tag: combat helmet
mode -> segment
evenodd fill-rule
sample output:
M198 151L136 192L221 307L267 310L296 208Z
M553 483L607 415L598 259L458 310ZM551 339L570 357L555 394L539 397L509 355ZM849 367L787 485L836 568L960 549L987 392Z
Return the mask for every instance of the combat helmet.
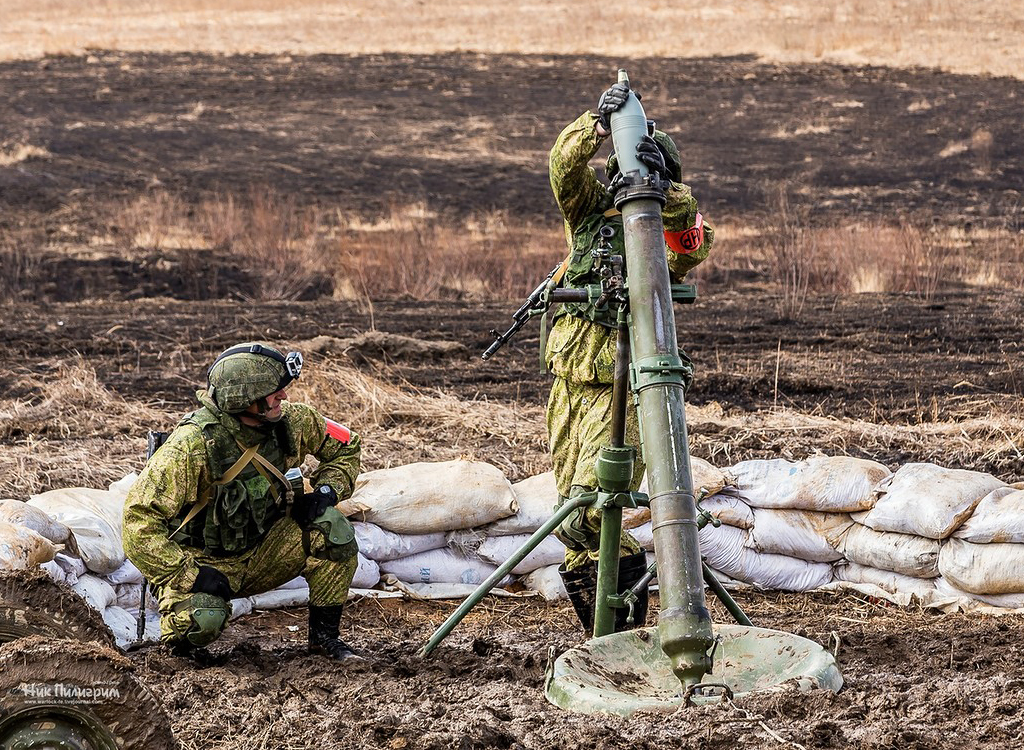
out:
M661 152L664 157L672 182L682 182L681 158L680 153L670 136L659 130L655 130L653 137ZM605 169L607 179L611 181L619 171L617 154L613 151L607 158Z
M261 413L267 410L266 397L280 390L299 377L303 362L302 354L293 351L285 355L271 346L255 342L246 342L229 348L220 354L209 369L207 391L219 408L228 413L238 413L244 411L253 403L259 404Z

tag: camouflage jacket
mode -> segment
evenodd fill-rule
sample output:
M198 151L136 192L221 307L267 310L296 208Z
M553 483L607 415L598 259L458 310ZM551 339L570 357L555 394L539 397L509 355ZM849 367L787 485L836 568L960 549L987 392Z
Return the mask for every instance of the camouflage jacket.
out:
M313 486L331 484L341 500L350 496L359 470L360 438L353 433L347 444L326 434L324 417L306 404L283 402L281 420L269 431L251 428L219 410L204 390L196 394L203 408L185 417L147 464L126 497L123 518L123 538L126 554L151 582L188 592L199 570L194 557L211 552L202 548L202 531L214 504L207 505L185 528L194 530L191 535L183 532L174 533L191 508L205 497L215 497L216 479L243 454L239 445L259 446L259 454L270 460L281 472L300 465L308 454L320 462L309 478ZM250 464L239 476L258 501L262 492L271 505L255 528L255 539L248 540L250 548L284 512L269 496L269 484ZM228 508L227 513L251 514L251 507ZM223 519L230 524L236 520L242 525L251 525L251 518Z
M597 115L587 111L564 129L551 150L549 160L550 183L564 221L566 238L570 253L570 266L565 278L566 286L582 285L596 280L587 277L589 252L596 246L597 230L605 223L617 230L612 244L622 244L621 217L615 209L612 198L589 163L605 140L596 131ZM547 340L545 359L548 369L556 376L581 384L609 384L613 382L615 339L614 329L594 322L594 316L578 306L563 306ZM697 202L687 185L673 182L667 192L663 220L666 232L680 232L694 226L698 211ZM693 252L682 254L666 250L671 281L678 284L688 271L707 258L714 240L714 229L705 222L703 243Z

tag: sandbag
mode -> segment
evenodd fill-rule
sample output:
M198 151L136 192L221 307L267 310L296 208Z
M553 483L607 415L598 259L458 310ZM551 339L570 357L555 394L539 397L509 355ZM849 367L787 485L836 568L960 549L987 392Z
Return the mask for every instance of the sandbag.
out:
M357 520L368 521L399 534L426 534L480 526L514 514L519 508L510 484L498 468L482 462L456 460L436 463L418 463L364 473L358 478L351 501L362 509L356 516Z
M914 463L904 465L893 475L880 483L877 489L880 496L872 509L860 522L878 531L887 531L921 536L933 539L945 539L967 519L981 499L994 490L1005 485L1002 481L987 473L945 468L933 464Z
M645 551L654 552L653 523L649 521L646 524L629 530L630 535L638 542Z
M842 538L831 540L847 560L861 565L923 579L935 578L939 575L938 562L940 542L914 535L875 531L860 524L854 524Z
M1009 543L1024 544L1024 490L1008 486L995 489L980 500L969 517L952 533L954 537L973 543Z
M55 560L53 560L43 563L39 566L51 579L57 583L65 584L68 583L67 579L67 575Z
M873 487L892 473L883 465L870 460L841 456L832 457L819 456L796 462L780 459L743 461L725 470L725 475L734 487L730 487L725 494L736 494L753 507L764 508L814 510L825 512L848 512L871 508L874 501Z
M937 595L954 597L967 598L991 606L1014 610L1024 609L1024 593L994 594L977 594L965 591L955 586L943 577L935 579Z
M875 585L891 593L903 593L917 596L922 603L927 603L934 596L935 588L935 580L918 578L855 563L848 563L835 566L834 571L835 578L840 581L854 583L866 583Z
M1024 545L995 543L977 544L953 538L947 540L942 546L939 553L939 569L943 577L955 586L973 594L1012 594L1024 592Z
M105 576L106 580L113 584L140 584L144 581L144 576L130 560L126 559L118 568Z
M746 529L754 527L754 514L751 508L739 497L726 494L717 494L706 498L700 502L701 508L716 517L724 524Z
M103 610L102 615L104 622L113 634L118 647L125 648L137 639L137 618L125 608L120 606L110 606Z
M832 562L841 559L842 555L829 543L829 538L840 540L854 523L847 513L824 513L815 511L756 508L754 512L754 524L745 543L749 547L759 552L784 555L812 562Z
M487 536L491 537L533 533L550 518L559 499L553 470L526 479L511 486L517 500L518 510L515 514L482 527Z
M481 560L470 558L449 548L444 548L418 553L407 557L380 563L380 573L393 575L399 580L410 583L450 583L479 584L496 571L497 567Z
M832 579L832 566L826 563L810 562L782 555L762 553L757 552L745 545L749 532L735 527L724 525L718 528L707 526L698 532L701 552L709 567L737 580L757 585L764 588L788 591L807 591L829 583Z
M561 563L564 559L565 545L553 536L548 536L517 565L510 572L514 575L524 575L542 567ZM477 554L485 560L499 566L505 562L530 538L529 534L494 537L484 540L477 549Z
M549 565L535 570L523 577L520 581L526 588L538 592L545 600L552 601L569 598L558 570L559 565Z
M715 495L725 489L730 480L724 472L703 459L691 456L690 460L693 485L695 498L700 499ZM622 524L623 528L629 530L650 522L651 514L649 507L623 508ZM648 482L646 474L639 488L639 492L648 493Z
M81 575L86 574L86 568L84 562L78 557L63 552L59 552L54 555L54 560L65 572L68 584L73 585Z
M106 575L117 569L125 560L121 530L123 507L127 492L81 488L67 488L50 491L31 497L28 504L41 510L68 527L74 536L81 557L90 571Z
M51 518L47 513L27 503L15 500L0 500L0 523L6 522L12 525L26 527L34 531L55 544L62 544L66 542L71 532L67 526Z
M352 588L369 589L377 585L380 579L380 571L378 563L360 553L357 558L357 568L350 586Z
M54 559L57 549L51 541L26 526L17 526L4 522L0 522L0 570L25 570L37 567Z
M72 587L91 607L101 612L116 602L116 590L107 582L94 574L83 574Z
M277 589L248 597L253 609L273 609L304 606L308 605L309 599L309 591L308 587L293 589Z
M430 534L398 534L371 523L357 521L352 524L354 529L359 551L364 557L377 561L391 560L417 553L446 546L445 534L441 532Z

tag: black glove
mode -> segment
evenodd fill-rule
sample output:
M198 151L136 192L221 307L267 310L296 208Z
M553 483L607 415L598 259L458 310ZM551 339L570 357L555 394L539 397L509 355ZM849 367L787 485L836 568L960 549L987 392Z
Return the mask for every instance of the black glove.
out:
M671 175L666 164L664 155L661 151L656 142L651 136L644 136L637 145L636 150L636 155L639 161L646 166L649 170L658 175L665 180L671 180Z
M226 600L232 599L234 595L227 577L220 571L212 567L200 565L198 574L190 592L211 594Z
M597 106L597 111L600 116L598 120L602 127L606 130L610 130L610 122L609 117L611 113L617 110L625 103L628 98L630 91L628 84L624 83L616 83L602 93Z
M312 492L301 495L295 499L292 509L292 517L302 528L306 528L328 508L337 504L339 498L334 488L329 485L321 485Z

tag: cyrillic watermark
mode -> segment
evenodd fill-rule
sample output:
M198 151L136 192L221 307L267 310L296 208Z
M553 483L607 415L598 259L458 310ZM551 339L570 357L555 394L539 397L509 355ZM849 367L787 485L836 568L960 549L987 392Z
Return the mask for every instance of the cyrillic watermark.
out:
M28 683L24 682L9 690L11 694L22 697L26 703L35 704L92 705L106 701L121 699L120 689L116 685L108 683L99 683L92 685L81 685L73 683Z

